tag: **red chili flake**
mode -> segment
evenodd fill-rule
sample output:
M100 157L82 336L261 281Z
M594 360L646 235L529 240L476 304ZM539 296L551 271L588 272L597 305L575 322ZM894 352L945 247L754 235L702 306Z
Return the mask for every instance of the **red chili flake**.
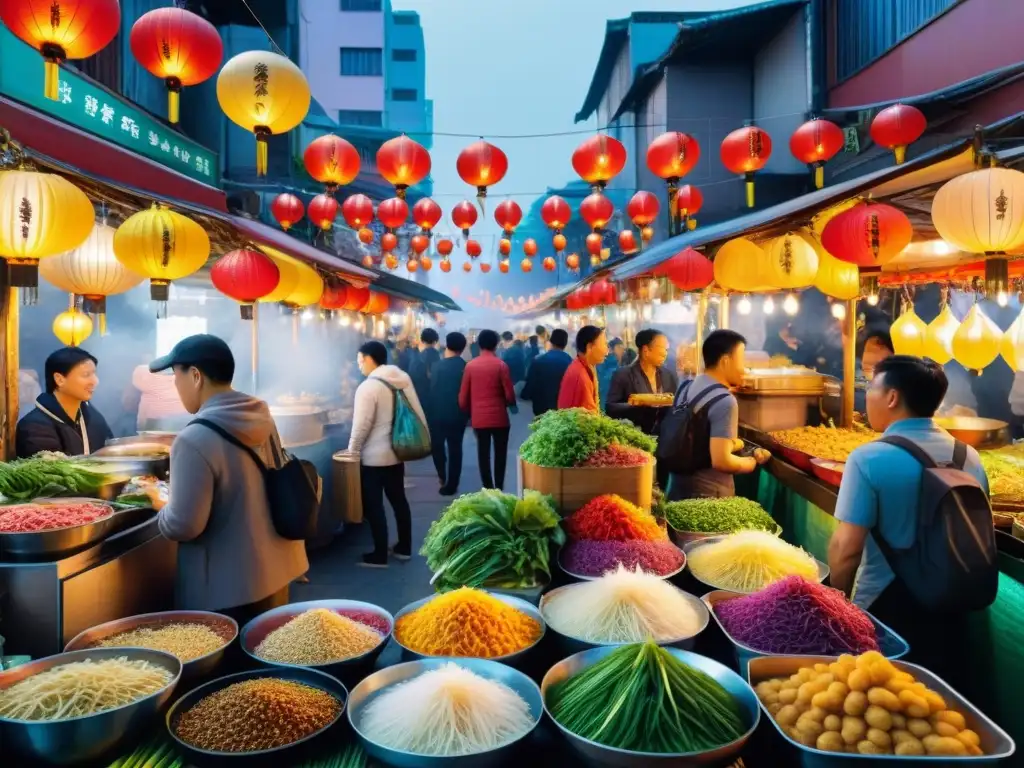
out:
M570 538L580 540L616 541L637 540L652 541L667 540L667 534L658 524L650 513L644 511L616 495L609 494L596 497L568 517L565 522L566 529Z
M390 624L386 618L369 610L351 609L339 609L335 611L338 615L343 616L373 629L382 635L386 636L391 630Z

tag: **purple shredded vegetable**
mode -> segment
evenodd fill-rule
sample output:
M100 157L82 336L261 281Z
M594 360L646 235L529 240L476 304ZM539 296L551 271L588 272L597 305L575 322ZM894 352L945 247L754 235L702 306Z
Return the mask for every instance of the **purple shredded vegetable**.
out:
M638 565L645 571L661 576L677 571L684 564L684 555L673 543L664 541L645 541L637 540L615 541L576 540L569 543L561 553L561 561L568 570L581 575L596 577L616 569L619 563L632 570Z
M840 591L791 575L754 594L717 603L714 610L725 629L735 640L758 651L777 654L837 655L844 653L857 654L879 649L874 623L867 614L849 601Z

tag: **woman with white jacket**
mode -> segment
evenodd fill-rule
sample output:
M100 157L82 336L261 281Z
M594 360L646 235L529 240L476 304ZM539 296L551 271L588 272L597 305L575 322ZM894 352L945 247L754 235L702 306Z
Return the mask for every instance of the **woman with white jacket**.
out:
M394 512L398 536L391 552L398 560L410 560L412 553L411 512L404 488L404 465L392 450L392 431L395 397L391 387L402 391L419 418L427 423L410 376L396 366L387 364L387 348L379 341L368 341L359 348L357 356L358 367L366 378L358 387L355 394L352 430L348 450L360 454L360 469L363 509L372 533L374 550L362 556L361 566L386 569L388 562L388 535L384 499L385 494Z

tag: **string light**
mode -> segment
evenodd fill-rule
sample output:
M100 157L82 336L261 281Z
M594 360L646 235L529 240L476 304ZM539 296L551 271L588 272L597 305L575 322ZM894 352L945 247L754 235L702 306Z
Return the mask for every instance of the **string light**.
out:
M767 296L764 300L763 305L763 310L764 314L769 315L773 314L775 309L774 302L771 296Z
M1009 298L1006 291L998 291L996 301L999 307L1007 307Z
M313 311L310 309L305 309L301 314L301 318L303 322L308 322L313 319Z
M783 310L786 314L791 316L796 315L799 309L799 301L795 294L791 293L785 297L783 304Z
M834 318L838 320L844 320L846 317L846 309L845 305L838 303L832 303L831 308L831 313Z
M750 299L748 296L744 295L737 304L737 310L740 315L749 315L752 310L752 304Z
M351 320L348 315L343 315L339 318L339 322L342 327L350 327Z
M876 306L879 302L879 297L877 293L872 293L867 296L867 303L872 307Z

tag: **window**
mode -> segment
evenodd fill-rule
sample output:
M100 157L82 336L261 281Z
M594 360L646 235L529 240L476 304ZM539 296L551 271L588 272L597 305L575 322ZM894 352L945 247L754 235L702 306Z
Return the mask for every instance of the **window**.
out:
M383 113L380 111L341 109L338 114L338 122L342 125L350 125L371 126L380 127L383 123Z
M418 22L418 15L414 14L395 14L393 17L394 24L399 25L415 26Z
M417 89L411 88L393 88L391 92L391 97L393 101L404 101L409 102L418 100L418 93Z
M374 76L378 77L383 75L382 50L378 48L341 48L341 76Z
M382 9L382 0L340 0L340 7L341 11L356 12L380 12Z
M392 50L392 60L396 62L415 62L417 59L417 49L396 48Z

